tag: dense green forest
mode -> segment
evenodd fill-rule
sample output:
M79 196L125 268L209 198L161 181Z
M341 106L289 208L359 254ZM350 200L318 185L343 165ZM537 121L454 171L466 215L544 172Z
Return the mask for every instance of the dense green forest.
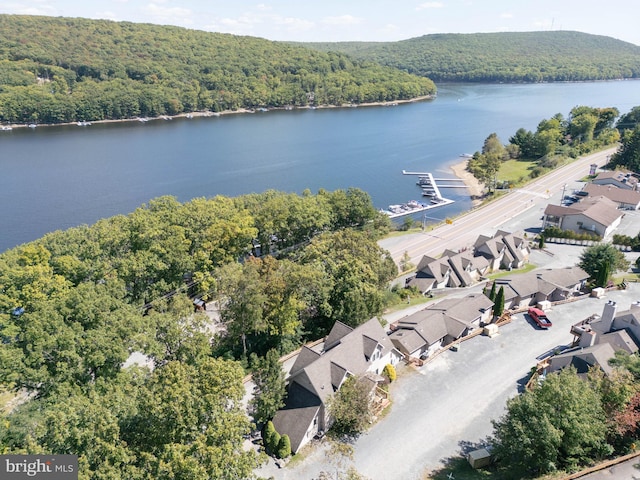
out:
M183 204L172 197L158 197L128 215L119 215L93 224L51 233L40 239L0 254L0 390L17 391L25 403L0 415L0 452L76 454L80 456L80 478L123 479L247 479L260 459L254 452L242 451L243 438L252 428L241 402L248 359L291 351L309 338L321 338L337 319L354 326L381 312L388 294L388 283L398 271L388 254L379 248L375 240L390 227L389 218L374 210L369 195L359 189L297 194L272 191L238 197L199 198ZM194 296L218 306L219 321L194 310ZM122 367L133 352L142 353L153 368ZM272 255L257 256L259 249Z
M430 80L367 61L354 60L341 53L324 53L303 47L256 38L189 30L177 27L72 18L0 15L0 121L57 123L79 120L101 120L178 114L182 112L235 110L241 108L317 105L335 105L408 99L435 93L435 86Z
M433 34L401 41L380 43L372 42L299 43L323 51L344 52L357 59L373 61L442 82L535 82L604 80L640 77L640 47L632 44L607 37L569 31L551 31L545 32L454 34Z

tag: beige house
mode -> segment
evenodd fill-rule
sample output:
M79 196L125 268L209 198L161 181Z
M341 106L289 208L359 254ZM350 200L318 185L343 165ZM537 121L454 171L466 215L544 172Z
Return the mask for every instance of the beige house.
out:
M611 185L620 188L630 190L638 190L638 178L634 176L631 172L613 171L605 171L598 174L592 182L593 184L602 185Z
M629 310L618 313L616 302L609 301L603 308L602 316L594 316L571 327L571 332L576 336L575 347L550 358L548 371L552 372L572 366L577 370L578 374L586 374L589 369L596 367L600 369L608 376L614 370L609 363L617 351L623 351L630 355L638 352L638 340L640 336L640 302L636 302L630 306Z
M315 436L328 430L331 425L331 419L327 411L326 402L337 391L349 376L359 376L369 379L373 390L378 382L383 380L380 375L387 364L395 365L402 359L402 355L397 351L376 317L354 329L340 322L336 323L323 343L316 348L303 347L290 372L288 380L286 405L276 413L273 422L275 429L282 435L286 434L290 437L292 452L295 453Z
M475 284L488 272L502 268L507 269L522 267L528 260L530 253L527 241L523 238L504 231L499 231L492 237L481 235L475 243L474 248L457 252L450 250L445 250L439 259L424 255L418 265L416 275L408 280L406 286L415 287L423 294L435 289L465 287Z
M578 266L558 269L549 269L531 272L513 277L506 277L495 280L497 290L502 286L504 290L506 309L515 309L534 305L546 301L554 302L566 299L581 291L590 276Z
M570 206L563 206L548 204L544 213L543 229L552 226L557 227L563 230L569 230L579 233L589 233L598 235L603 238L611 234L620 223L623 215L615 202L603 196L589 197L581 201Z
M444 300L403 318L392 325L392 332L389 337L395 347L407 358L426 358L439 349L457 339L465 336L490 320L493 303L485 294L474 294L461 298Z
M640 209L640 190L632 190L618 187L611 185L602 185L591 183L585 186L582 190L588 193L590 197L604 196L617 204L620 209L635 210Z

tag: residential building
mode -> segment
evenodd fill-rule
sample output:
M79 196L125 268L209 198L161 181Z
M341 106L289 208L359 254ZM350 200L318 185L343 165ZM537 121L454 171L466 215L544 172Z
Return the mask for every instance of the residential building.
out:
M589 276L585 271L578 267L570 267L558 269L549 269L531 272L511 277L506 277L495 280L497 290L502 286L504 290L506 309L515 309L535 305L542 302L554 302L566 299L580 292L583 288Z
M603 238L607 237L620 224L623 214L617 207L617 204L611 200L603 196L596 197L588 197L581 201L570 206L563 206L548 204L545 210L543 228L551 226L557 227L563 230L569 230L578 233L588 233L595 234Z
M617 204L620 209L632 210L636 210L640 209L640 190L636 189L632 190L618 187L611 185L602 185L591 183L586 185L582 190L586 192L592 197L604 196Z
M527 240L524 238L505 231L497 231L493 237L484 236L484 235L479 236L474 245L474 255L486 258L489 263L490 270L521 268L528 260L530 253L530 249Z
M379 376L387 364L396 365L402 358L401 353L396 350L377 317L354 329L340 322L336 323L322 345L315 348L302 347L288 378L286 406L277 412L273 420L274 427L282 435L286 434L290 437L292 452L296 452L317 435L328 430L332 420L327 410L327 402L331 396L337 392L345 380L351 376L361 376L371 379L372 389L383 378Z
M467 335L490 320L493 303L485 294L472 294L463 298L447 299L401 319L392 325L393 332L389 336L394 346L408 358L426 358L439 349L457 339Z
M528 260L530 253L527 241L523 238L504 231L499 231L492 237L481 235L476 242L473 249L464 250L457 252L450 250L445 250L439 259L424 255L418 265L416 275L408 280L406 286L415 287L423 294L435 289L465 287L475 284L488 272L502 268L509 269L522 267Z
M640 302L636 302L630 306L629 310L618 313L616 302L608 301L603 308L602 316L595 315L571 327L571 331L575 336L575 347L550 358L549 362L548 371L553 372L572 365L579 374L586 374L590 368L598 367L608 376L613 370L609 363L617 351L623 351L628 354L632 354L638 351L640 335Z
M602 185L612 185L619 188L631 190L638 190L638 179L632 172L614 171L605 171L598 174L592 182L593 184Z

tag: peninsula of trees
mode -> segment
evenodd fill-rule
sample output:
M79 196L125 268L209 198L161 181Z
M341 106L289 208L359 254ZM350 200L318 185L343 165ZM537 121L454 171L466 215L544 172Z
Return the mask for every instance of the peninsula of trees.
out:
M322 105L335 105L404 100L434 94L436 90L432 81L371 62L352 59L342 53L324 53L303 47L256 38L189 30L177 27L72 18L0 15L0 122L21 123L54 123L169 115L195 111L220 111L247 108Z
M343 52L356 59L373 61L432 79L437 82L528 82L577 81L640 78L640 46L603 36L599 36L572 31L549 31L545 32L517 32L461 34L433 34L396 42L348 42L299 44L325 51Z

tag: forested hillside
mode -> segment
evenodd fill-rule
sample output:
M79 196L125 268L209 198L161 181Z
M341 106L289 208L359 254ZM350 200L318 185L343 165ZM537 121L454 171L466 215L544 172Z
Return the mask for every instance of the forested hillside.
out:
M322 338L337 319L354 326L381 312L389 280L397 274L396 264L376 243L378 229L388 227L389 218L375 211L366 192L353 189L298 195L273 191L239 197L198 198L183 204L170 197L157 198L128 215L109 218L94 224L51 233L36 241L0 254L0 395L6 390L18 391L25 402L9 413L0 409L0 450L4 453L50 453L79 455L80 479L166 480L179 478L232 480L248 478L259 460L253 451L243 451L243 437L252 429L241 403L247 360L274 350L276 355L293 350L308 338ZM221 322L193 310L192 295L219 305ZM122 368L132 352L144 353L153 369ZM279 256L251 256L258 243Z
M241 108L294 106L373 102L408 99L435 93L435 85L429 80L365 61L354 61L344 54L319 52L303 47L253 38L191 30L177 27L72 18L0 15L0 121L57 123L79 120L113 119L178 114L182 112L235 110Z
M640 77L640 47L611 38L570 31L552 31L546 32L455 34L433 34L398 42L376 43L358 42L312 43L299 44L315 48L321 51L333 51L346 53L356 59L374 61L438 81L471 82L528 82L604 80Z

